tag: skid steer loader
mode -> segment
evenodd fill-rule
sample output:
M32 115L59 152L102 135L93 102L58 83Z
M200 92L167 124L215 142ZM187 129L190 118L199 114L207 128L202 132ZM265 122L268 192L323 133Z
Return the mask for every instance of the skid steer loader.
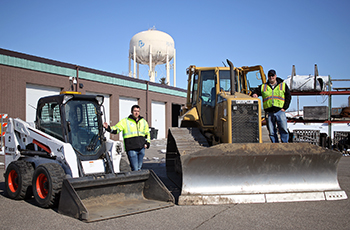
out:
M168 132L166 163L167 176L182 190L178 201L178 205L193 205L243 203L256 203L319 200L328 200L347 199L346 193L341 190L337 178L337 166L341 157L340 153L309 144L291 143L262 143L261 114L261 103L259 99L251 97L251 93L258 85L267 82L262 66L242 67L234 67L232 63L228 60L229 67L201 67L191 66L187 69L188 79L187 101L186 106L181 112L182 120L180 128L170 128Z
M5 180L6 192L11 199L24 199L34 196L35 200L39 206L46 208L59 206L57 212L88 222L142 212L174 205L174 198L152 170L143 170L135 172L120 172L119 168L121 155L117 150L120 146L115 141L107 140L104 136L102 122L103 96L95 95L82 95L76 92L64 92L59 95L41 98L38 102L36 115L35 128L22 120L10 118L5 137Z

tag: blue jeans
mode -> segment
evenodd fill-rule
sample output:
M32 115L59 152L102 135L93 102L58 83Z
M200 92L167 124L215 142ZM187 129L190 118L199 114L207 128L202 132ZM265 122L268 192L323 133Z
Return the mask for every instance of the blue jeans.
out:
M130 166L132 171L136 171L141 170L142 164L143 162L143 158L145 154L145 148L143 148L139 150L129 150L127 153L130 164Z
M281 140L283 143L287 143L289 138L289 135L287 127L287 119L284 111L279 110L281 111L279 111L275 113L267 113L267 127L269 132L269 136L272 143L279 143L277 128L279 129L278 130L280 134ZM277 126L277 127L276 129L276 124Z

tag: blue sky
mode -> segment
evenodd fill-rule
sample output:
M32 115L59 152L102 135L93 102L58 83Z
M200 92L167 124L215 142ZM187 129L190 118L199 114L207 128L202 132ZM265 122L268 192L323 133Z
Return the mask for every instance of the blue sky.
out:
M250 0L242 1L227 0L217 1L155 1L67 0L54 1L34 0L0 0L0 47L6 49L114 73L128 75L128 53L130 39L137 33L153 27L170 35L174 39L177 57L177 87L185 88L187 80L185 72L188 65L207 66L222 66L222 61L229 59L237 66L262 65L266 73L271 68L276 69L278 76L285 80L291 73L294 64L298 75L314 74L314 64L318 65L319 75L329 75L334 79L350 79L348 67L350 63L350 1L338 0L325 0L319 1L303 0L283 1L279 0L267 1ZM327 97L299 97L300 107L304 105L313 106L328 105ZM346 105L348 96L333 96L333 107ZM336 82L333 87L350 87L350 82ZM290 109L297 108L296 97L293 97Z

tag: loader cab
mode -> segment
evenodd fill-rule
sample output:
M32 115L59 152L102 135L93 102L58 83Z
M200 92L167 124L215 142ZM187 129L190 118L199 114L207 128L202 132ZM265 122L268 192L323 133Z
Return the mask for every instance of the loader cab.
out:
M65 94L61 95L42 98L39 100L37 110L36 125L38 129L64 142L71 144L77 155L80 160L94 160L99 159L106 149L103 133L101 113L101 108L103 101L103 96L84 95L74 94Z
M102 146L100 129L99 129L98 114L98 104L88 100L69 100L64 106L65 114L65 118L68 131L68 141L72 144L73 148L77 151L83 156L92 156L97 154L99 150Z

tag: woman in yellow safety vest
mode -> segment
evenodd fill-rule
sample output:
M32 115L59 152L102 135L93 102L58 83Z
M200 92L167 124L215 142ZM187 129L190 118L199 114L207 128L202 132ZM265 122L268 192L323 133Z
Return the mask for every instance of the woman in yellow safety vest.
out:
M277 128L280 134L281 140L284 143L288 142L289 134L287 124L287 120L285 112L289 107L291 100L291 94L288 86L284 83L282 79L277 77L275 70L269 70L268 75L268 82L259 86L257 90L254 91L252 96L255 97L262 96L263 100L263 106L265 111L265 115L267 123L267 127L269 132L270 141L274 143L279 143Z
M137 171L141 170L144 154L145 156L145 148L150 148L150 139L149 126L147 122L140 114L140 107L137 105L133 105L131 109L132 114L128 117L121 120L115 125L111 127L105 122L103 125L105 127L106 131L110 132L114 134L118 134L119 132L123 132L123 136L125 149L127 153L130 165L132 171Z

